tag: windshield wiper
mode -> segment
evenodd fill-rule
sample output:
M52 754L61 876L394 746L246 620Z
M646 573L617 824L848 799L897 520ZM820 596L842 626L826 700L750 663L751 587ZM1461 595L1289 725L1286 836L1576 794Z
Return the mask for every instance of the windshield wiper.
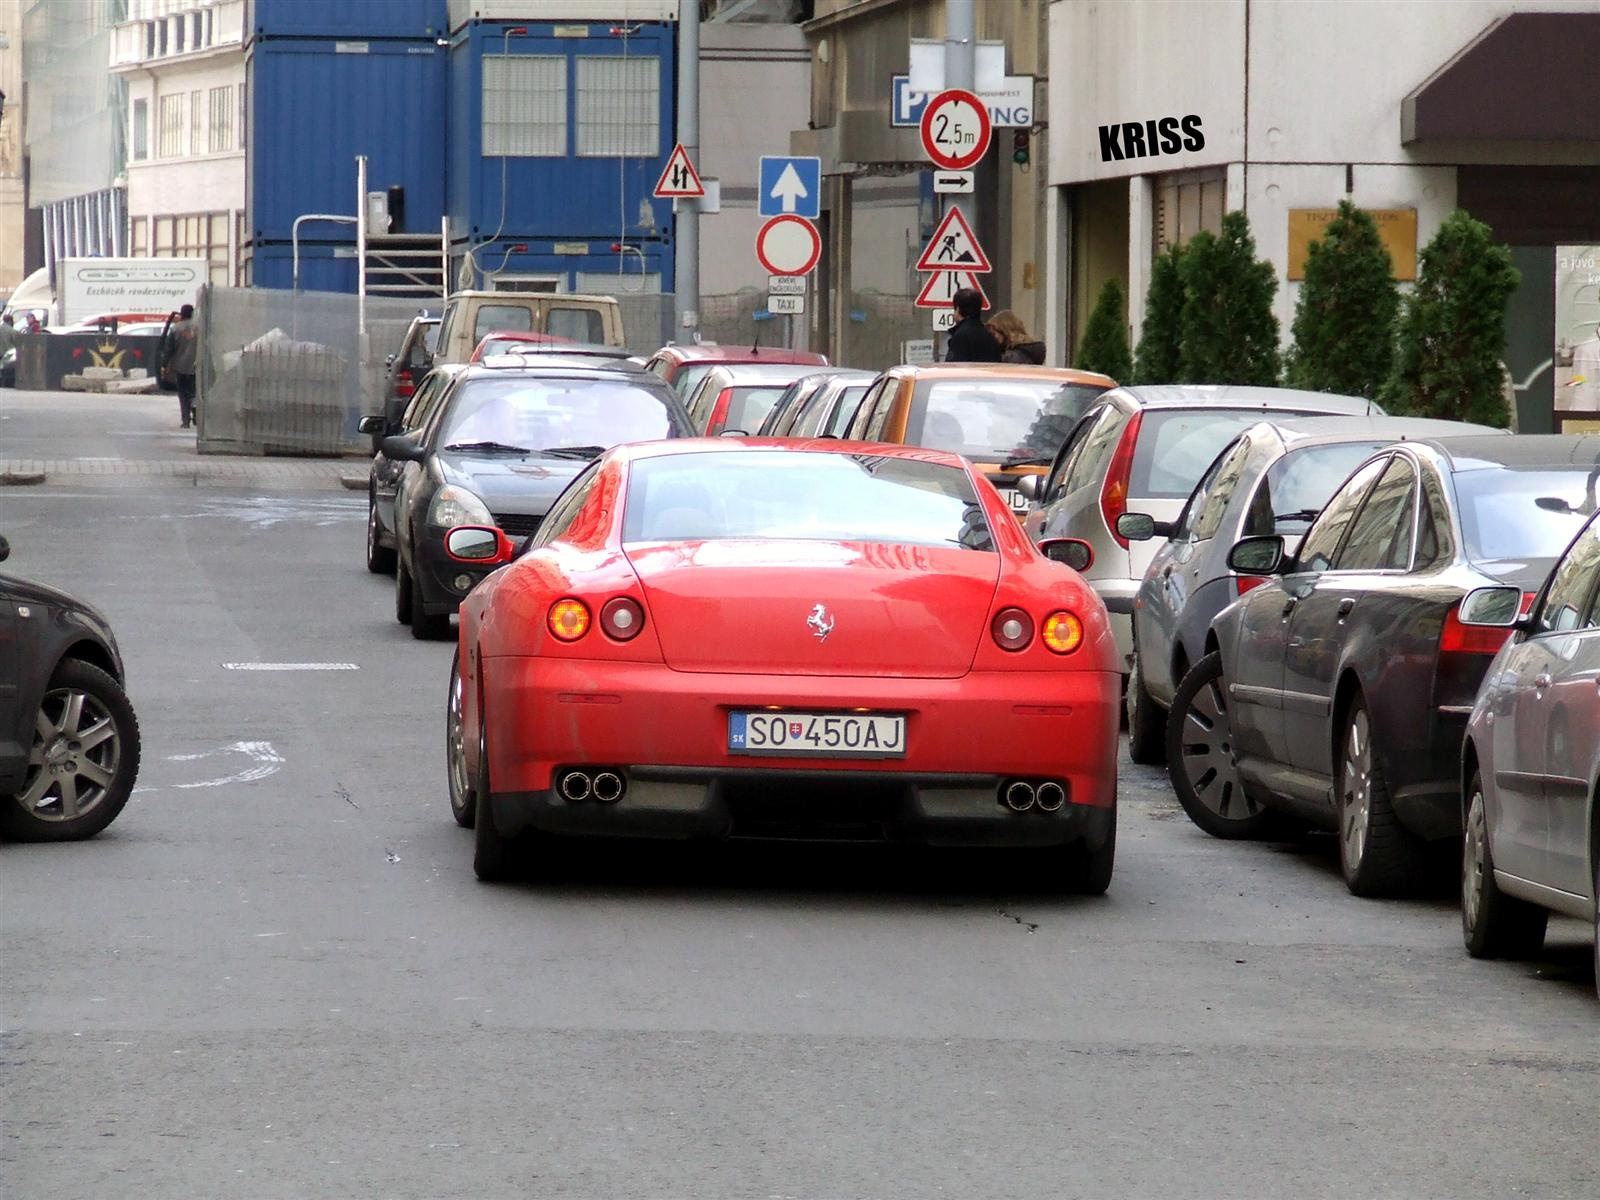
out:
M494 441L478 441L474 442L451 443L443 448L447 451L463 451L496 452L526 454L531 453L529 448L501 443Z
M1285 513L1274 513L1275 522L1291 521L1312 522L1320 515L1320 510L1303 509Z
M574 446L541 448L539 453L546 456L562 458L589 459L597 457L606 451L607 447L592 445L585 446Z
M1022 466L1043 466L1050 465L1054 460L1054 455L1043 457L1014 457L1005 459L1001 464L1000 469L1005 470Z

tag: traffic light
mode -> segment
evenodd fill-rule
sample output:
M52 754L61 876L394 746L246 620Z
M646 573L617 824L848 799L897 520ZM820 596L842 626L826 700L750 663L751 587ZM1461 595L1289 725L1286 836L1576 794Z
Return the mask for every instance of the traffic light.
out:
M1028 167L1030 160L1030 132L1026 129L1019 129L1013 135L1013 162L1020 167Z

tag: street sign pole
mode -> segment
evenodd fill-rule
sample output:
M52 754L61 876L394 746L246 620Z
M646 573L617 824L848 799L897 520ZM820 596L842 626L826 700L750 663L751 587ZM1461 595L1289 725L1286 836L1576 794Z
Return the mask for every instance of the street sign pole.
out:
M944 88L974 91L976 80L976 0L945 0L945 71ZM976 191L966 197L968 214L974 227L979 222ZM941 196L941 218L947 218L957 199L956 195L947 193ZM943 359L944 339L938 338L938 358Z
M674 327L672 339L698 340L699 310L699 200L675 202L675 252ZM697 2L681 6L679 27L677 73L678 77L678 141L686 150L691 162L698 158L699 112L700 7Z

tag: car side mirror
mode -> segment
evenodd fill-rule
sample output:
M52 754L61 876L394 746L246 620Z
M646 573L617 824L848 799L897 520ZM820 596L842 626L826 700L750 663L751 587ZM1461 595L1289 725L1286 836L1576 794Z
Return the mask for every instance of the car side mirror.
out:
M511 560L515 553L515 548L503 532L494 526L468 526L453 527L445 536L445 548L450 557L458 561L480 565L497 565Z
M1175 530L1175 523L1159 521L1144 513L1125 512L1117 518L1116 531L1119 536L1130 541L1141 541L1150 540L1157 537L1170 538Z
M1520 622L1523 594L1517 587L1487 586L1469 591L1460 604L1458 619L1462 625L1498 628L1513 628Z
M383 438L380 447L385 456L393 460L402 461L422 461L425 457L425 450L412 438L405 435L392 435Z
M1064 564L1079 572L1087 570L1094 560L1093 550L1089 543L1081 539L1073 538L1046 538L1037 543L1037 549L1052 561Z
M0 535L0 562L7 560L10 554L10 550L9 541L2 535Z
M371 435L376 435L385 433L386 423L385 419L380 413L361 417L357 426L358 432Z
M391 353L386 356L385 365L385 370L392 368L396 360L396 354Z
M1229 551L1227 562L1230 569L1241 574L1256 575L1273 575L1281 573L1285 560L1285 542L1280 535L1262 535L1244 538L1235 544Z
M1039 489L1042 477L1032 474L1020 476L1015 486L1016 491L1031 503L1037 503L1039 499Z
M745 437L750 436L745 430L739 429L725 429L717 436L726 437Z

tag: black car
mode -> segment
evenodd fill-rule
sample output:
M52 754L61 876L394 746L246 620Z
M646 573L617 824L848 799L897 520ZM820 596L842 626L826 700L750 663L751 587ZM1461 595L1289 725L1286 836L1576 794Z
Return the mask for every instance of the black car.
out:
M94 609L55 589L0 573L0 837L18 841L61 841L88 838L105 828L124 807L134 785L141 757L138 721L123 689L124 667L114 637L105 618ZM10 556L9 544L0 536L0 562Z
M446 364L434 368L422 377L407 401L385 400L385 412L363 418L357 428L374 436L376 452L369 473L369 510L366 539L366 564L369 572L392 575L396 568L394 500L406 464L385 454L382 447L383 438L399 434L419 438L437 411L453 379L466 368L460 364Z
M1169 764L1177 796L1198 825L1219 837L1256 836L1282 815L1338 830L1343 877L1359 896L1408 892L1422 875L1424 843L1461 836L1460 758L1465 727L1483 676L1507 631L1464 626L1457 611L1465 594L1480 586L1515 586L1530 602L1553 563L1596 506L1600 440L1573 436L1461 436L1400 443L1368 459L1334 494L1291 557L1281 536L1245 537L1229 553L1231 570L1272 577L1221 612L1212 623L1204 656L1175 693L1168 729Z
M396 559L396 617L419 638L442 637L459 602L493 568L464 563L447 555L443 540L450 527L494 524L515 540L532 536L553 501L588 462L616 444L693 435L689 415L671 388L652 374L582 361L530 356L529 360L465 366L452 373L425 414L423 427L383 438L382 455L387 461L403 463L392 502Z

